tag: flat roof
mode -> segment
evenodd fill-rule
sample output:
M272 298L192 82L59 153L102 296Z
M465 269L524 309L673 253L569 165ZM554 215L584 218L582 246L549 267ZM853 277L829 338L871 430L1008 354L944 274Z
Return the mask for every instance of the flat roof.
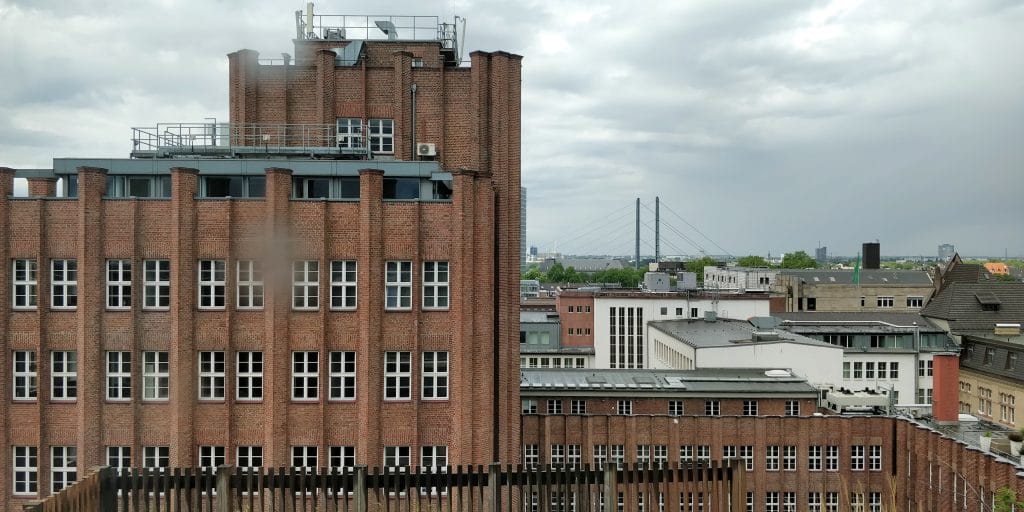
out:
M174 167L197 168L201 175L264 175L267 168L282 168L291 169L295 175L312 176L358 176L359 171L365 169L380 169L388 176L451 179L451 176L434 176L442 172L437 161L361 160L343 160L283 158L151 158L142 159L120 158L53 158L53 169L16 169L16 177L53 177L77 174L77 167L97 167L107 169L110 175L167 175Z
M675 394L738 394L743 396L783 394L787 396L806 395L810 398L817 396L818 391L803 378L795 376L787 371L784 377L770 377L765 374L772 368L707 368L691 370L619 369L521 369L521 394L526 395L549 392L571 390L583 392L593 392L603 395L614 393L627 393L632 396Z
M918 313L906 312L779 312L772 315L784 321L782 326L795 332L805 333L834 332L862 332L866 333L883 332L914 332L915 324L920 333L945 333L942 329L938 327L927 318Z
M926 271L878 269L860 269L859 274L859 284L876 286L881 285L906 285L931 286L933 282L930 275ZM791 269L782 269L779 274L798 277L804 282L816 284L835 285L852 285L854 270Z
M623 298L644 299L676 299L680 298L699 299L732 300L767 300L773 296L783 296L779 294L757 293L735 293L725 294L700 291L680 291L652 292L633 289L615 289L581 290L571 289L562 291L559 295L567 297Z
M650 326L682 342L695 348L706 348L752 344L793 343L821 347L842 348L792 332L781 330L772 331L779 339L754 342L752 339L754 332L762 332L746 321L724 319L720 318L712 322L700 319L661 320L648 322Z

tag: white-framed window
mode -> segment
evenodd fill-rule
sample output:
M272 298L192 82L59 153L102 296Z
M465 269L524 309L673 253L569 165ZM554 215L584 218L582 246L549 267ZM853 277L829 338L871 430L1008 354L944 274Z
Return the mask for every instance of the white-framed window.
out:
M409 400L412 396L412 352L384 352L384 400Z
M850 512L864 512L864 494L859 492L850 492L849 495L850 508Z
M36 354L34 351L14 351L13 370L13 399L16 401L33 401L37 399L38 387L38 381Z
M77 261L73 259L55 259L51 261L51 295L50 308L57 310L74 310L77 306Z
M862 445L851 445L851 454L850 469L853 471L863 471L865 467L865 447Z
M394 152L394 124L393 119L369 119L368 125L370 148L371 153L383 153L388 154Z
M107 351L106 356L106 396L107 400L130 400L132 395L131 372L132 356L131 352L125 351Z
M816 491L809 491L807 498L807 508L808 512L822 512L821 505L821 493Z
M617 400L616 411L618 415L632 415L633 405L632 400Z
M292 308L296 310L316 310L319 306L319 262L316 260L293 261L293 279Z
M680 445L679 456L680 462L686 462L694 460L694 456L693 445Z
M671 416L682 416L684 413L684 402L681 400L668 400L668 414Z
M428 261L423 263L422 289L423 293L423 302L422 307L425 309L433 309L444 310L449 308L449 262L445 261Z
M799 400L786 400L785 405L784 414L787 416L800 416L800 404Z
M562 398L549 398L548 401L547 414L562 414Z
M257 351L238 351L237 355L236 378L236 399L244 401L257 401L263 399L263 381L264 363L263 352Z
M636 457L635 462L639 465L645 466L645 467L649 465L651 456L651 449L649 445L640 444L636 446Z
M720 400L705 400L705 416L720 416Z
M758 413L758 400L744 400L743 405L742 414L745 416L756 416Z
M357 262L353 260L331 261L331 309L338 310L347 310L356 309L357 305Z
M427 400L445 400L449 398L449 353L445 351L428 352L422 353L422 371L421 375L422 381L422 399Z
M38 269L38 262L34 259L13 259L13 286L12 305L14 309L35 309L37 305Z
M580 399L571 399L570 404L570 414L577 415L583 415L587 414L587 404L586 400Z
M779 464L780 460L780 447L776 445L766 446L766 450L765 471L778 471L780 466Z
M106 305L107 309L116 310L126 310L131 308L131 261L126 259L111 259L107 261L107 277L106 281L107 289L107 301Z
M77 397L77 352L73 351L53 351L51 354L51 399L57 401L74 401Z
M782 502L783 512L796 512L796 493L791 491L783 492L782 498Z
M143 353L143 367L142 371L143 381L143 400L159 400L164 401L169 399L169 353L165 351L147 351Z
M869 465L868 469L871 471L882 471L882 447L879 445L869 445L869 457L868 461Z
M143 260L143 309L148 310L167 310L170 306L170 261L162 259Z
M738 458L738 453L736 445L724 445L723 448L723 461L731 458Z
M825 452L825 471L838 471L839 450L839 446L833 445L827 445Z
M593 458L594 464L596 469L604 469L604 466L607 460L607 445L593 445Z
M826 492L825 497L825 508L826 512L839 512L839 496L838 492Z
M199 400L223 400L225 396L226 369L225 352L221 351L199 351Z
M615 463L617 468L621 469L625 462L625 452L624 445L620 444L615 444L609 446L610 456L610 462Z
M696 445L696 459L699 461L703 461L707 462L711 460L711 454L710 445Z
M291 466L300 472L311 473L315 473L318 466L318 446L292 446Z
M199 447L199 468L207 468L215 472L218 466L225 464L226 459L224 446L217 446L203 445Z
M225 309L225 291L226 287L225 264L225 260L200 260L198 278L199 309Z
M822 446L818 445L808 445L808 471L822 471Z
M653 445L653 460L657 468L658 467L667 467L668 461L668 445Z
M236 465L244 470L252 470L263 466L263 450L262 446L237 446L237 452Z
M797 447L794 445L783 446L783 461L782 469L785 471L795 471L797 463Z
M923 307L924 297L922 296L908 296L906 299L906 304L907 308L914 309L919 309Z
M236 279L237 296L236 300L238 309L251 310L258 310L264 308L264 284L261 266L259 262L252 260L241 260L237 262Z
M578 444L571 444L566 446L566 463L569 467L574 469L582 467L582 447Z
M143 468L158 469L162 474L169 466L169 446L143 446Z
M868 493L869 503L868 501L869 512L882 512L883 509L882 504L882 496L880 492L874 491ZM966 481L965 486L963 504L963 508L967 509L967 502Z
M353 149L364 148L362 137L362 123L360 118L338 118L336 127L337 143L338 147L343 148Z
M933 376L933 360L919 360L918 363L919 377L929 377Z
M743 445L739 447L739 457L743 459L745 463L746 467L746 471L752 471L754 466L754 454L753 445Z
M776 491L766 491L765 506L765 512L779 512L779 493Z
M355 400L356 396L356 352L352 351L334 351L329 353L329 400Z
M34 495L38 494L38 454L37 447L33 446L13 446L13 495L20 496Z
M315 351L296 351L292 353L292 400L299 401L316 401L319 397L319 353Z
M877 306L879 308L894 308L894 296L878 296L876 300Z
M522 410L522 414L538 414L538 404L536 399L521 399Z
M550 447L550 454L549 463L553 466L560 467L564 465L565 461L565 446L561 444L552 444Z
M538 467L540 463L539 448L537 444L529 444L525 445L524 444L523 457L524 466L528 468L534 468Z
M355 446L329 446L329 467L339 469L355 467L356 461Z
M106 452L106 464L115 470L116 474L125 474L131 467L131 446L108 446Z
M386 264L386 275L385 284L386 296L385 309L390 310L406 310L411 309L411 298L412 278L411 261L388 261Z
M384 451L384 458L383 463L385 468L405 472L411 463L409 446L385 446Z

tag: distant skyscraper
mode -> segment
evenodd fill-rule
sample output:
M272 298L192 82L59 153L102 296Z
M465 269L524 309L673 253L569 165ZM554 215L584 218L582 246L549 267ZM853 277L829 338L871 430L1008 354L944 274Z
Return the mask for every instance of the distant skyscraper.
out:
M815 249L815 258L816 262L821 263L826 262L827 258L827 246L823 246Z
M953 244L939 244L937 253L939 261L950 261L955 253L955 248Z

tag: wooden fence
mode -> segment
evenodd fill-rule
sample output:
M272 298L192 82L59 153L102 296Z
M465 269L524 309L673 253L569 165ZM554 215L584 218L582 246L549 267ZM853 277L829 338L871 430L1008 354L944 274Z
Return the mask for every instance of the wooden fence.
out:
M612 463L601 469L578 467L469 466L447 467L438 472L421 471L367 470L366 466L309 472L294 468L264 468L248 469L222 465L215 470L174 469L161 472L135 469L120 473L109 467L97 469L73 485L44 500L24 506L25 512L256 512L395 512L448 511L597 512L605 510L604 503L615 503L613 510L679 511L689 499L691 511L726 512L745 509L744 462L738 459L700 464L618 467Z

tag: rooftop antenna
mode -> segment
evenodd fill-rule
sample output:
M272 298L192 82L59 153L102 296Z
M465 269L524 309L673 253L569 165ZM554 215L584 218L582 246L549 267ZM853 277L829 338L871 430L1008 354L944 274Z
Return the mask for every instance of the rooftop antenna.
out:
M305 30L307 39L312 39L316 38L313 25L314 13L314 2L307 2L306 19L306 23Z
M395 26L391 21L383 20L378 20L374 22L378 28L388 36L388 40L397 40L397 30Z

